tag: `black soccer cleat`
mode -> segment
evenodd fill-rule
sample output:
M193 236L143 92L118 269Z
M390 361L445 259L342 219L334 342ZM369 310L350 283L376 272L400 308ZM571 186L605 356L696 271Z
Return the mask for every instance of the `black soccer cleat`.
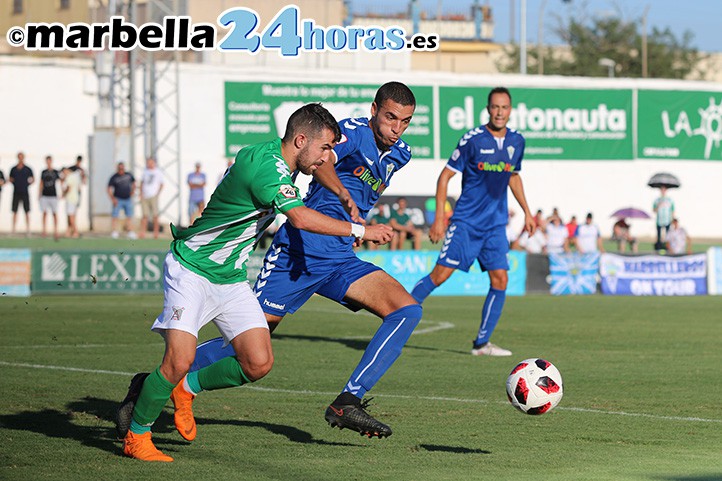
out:
M390 427L380 422L367 413L365 410L372 398L362 401L355 396L349 393L342 393L326 410L325 415L325 419L332 427L347 428L357 432L370 438L375 437L383 438L391 435L392 431Z
M121 403L116 413L116 431L118 439L124 439L129 429L132 420L132 416L136 401L137 401L144 382L150 373L145 372L135 374L132 379L129 386L127 395Z

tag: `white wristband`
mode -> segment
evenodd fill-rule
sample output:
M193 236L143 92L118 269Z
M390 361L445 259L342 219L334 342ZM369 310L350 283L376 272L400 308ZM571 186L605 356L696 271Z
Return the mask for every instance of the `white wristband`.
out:
M365 226L364 226L360 224L351 223L351 235L356 238L359 239L363 239L365 232Z

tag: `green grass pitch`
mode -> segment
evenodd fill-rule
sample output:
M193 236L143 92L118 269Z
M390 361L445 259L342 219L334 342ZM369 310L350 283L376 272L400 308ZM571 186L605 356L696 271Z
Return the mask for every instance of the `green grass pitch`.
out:
M467 353L478 324L481 298L429 298L424 307L424 318L400 358L372 392L371 412L395 430L390 439L367 439L347 430L331 429L322 418L326 406L343 387L379 321L371 315L351 313L324 299L316 298L282 323L274 336L275 368L266 378L250 386L201 394L194 403L199 433L194 443L185 442L173 429L170 404L156 424L153 435L158 447L175 458L175 463L144 463L123 457L113 429L114 410L134 372L155 368L163 353L162 340L147 329L163 304L161 296L40 296L0 299L0 480L238 479L243 480L610 480L701 481L722 479L722 386L719 373L722 362L722 297L656 298L526 296L509 298L493 340L515 352L511 358L476 358ZM541 356L555 363L563 375L565 394L558 408L537 418L516 412L506 400L505 379L517 360ZM210 325L202 331L203 339L217 335Z

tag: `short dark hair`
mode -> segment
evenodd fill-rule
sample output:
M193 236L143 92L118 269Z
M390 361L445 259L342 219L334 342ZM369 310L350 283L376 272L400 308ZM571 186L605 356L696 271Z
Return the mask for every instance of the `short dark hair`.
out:
M403 106L416 106L415 96L409 87L402 83L395 81L384 83L377 91L374 100L374 102L379 109L385 100L391 100Z
M492 96L493 95L498 93L505 94L509 97L511 103L512 97L509 90L505 87L495 87L489 92L487 101L487 105L490 105Z
M315 137L324 129L328 129L332 131L334 135L334 141L337 142L341 140L341 132L336 120L330 112L319 103L309 103L296 110L289 118L283 138L283 142L289 142L298 134L303 133L310 137Z

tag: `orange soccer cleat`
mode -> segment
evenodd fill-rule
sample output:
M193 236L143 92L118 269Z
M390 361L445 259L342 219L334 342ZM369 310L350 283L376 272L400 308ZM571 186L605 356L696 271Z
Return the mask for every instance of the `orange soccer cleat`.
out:
M140 434L136 434L129 430L124 439L123 451L126 456L144 461L172 462L173 458L164 454L155 447L151 439L151 432Z
M174 389L171 394L171 399L174 405L175 410L174 415L174 423L179 434L186 440L191 441L195 439L197 432L196 424L192 409L192 405L195 395L188 393L183 387L183 380Z

